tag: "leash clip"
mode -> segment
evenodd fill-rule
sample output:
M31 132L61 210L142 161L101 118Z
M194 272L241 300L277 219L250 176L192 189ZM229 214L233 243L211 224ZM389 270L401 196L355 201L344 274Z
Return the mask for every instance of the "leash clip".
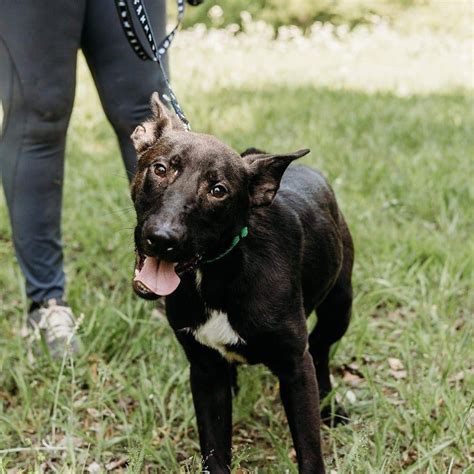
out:
M173 94L171 98L168 94L164 93L163 95L162 93L162 99L172 106L175 113L182 123L183 127L186 131L191 131L191 127L189 122L185 115L184 114L174 94Z

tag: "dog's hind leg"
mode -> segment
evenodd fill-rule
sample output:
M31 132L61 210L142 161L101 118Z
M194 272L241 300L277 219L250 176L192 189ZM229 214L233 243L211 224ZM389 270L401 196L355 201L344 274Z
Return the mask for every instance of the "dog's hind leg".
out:
M309 338L309 351L313 359L316 371L320 397L321 402L331 392L332 388L330 379L329 362L329 354L331 345L343 337L348 327L351 315L353 295L351 278L354 258L354 249L352 239L346 224L342 219L343 253L343 260L340 272L334 285L321 303L316 307L317 323ZM334 413L331 413L331 406L322 404L322 419L326 422L330 421L336 423L347 421L347 415L341 407L336 406Z
M316 371L319 389L320 398L321 402L332 390L329 367L329 354L331 345L340 339L344 334L348 327L350 319L352 303L352 288L350 282L337 282L321 304L316 309L317 316L318 320L315 328L309 337L310 352L312 356ZM335 413L333 414L334 422L342 422L347 415L341 407L336 407ZM322 419L327 422L331 417L331 407L327 405L322 408Z
M321 402L332 390L330 379L329 362L329 353L331 345L337 341L343 336L347 329L350 321L352 302L352 287L350 277L341 274L334 286L320 305L316 308L317 320L316 326L309 337L309 350L312 356L316 371ZM334 414L334 422L341 422L347 416L341 407L337 407ZM327 405L322 408L322 419L326 421L331 418L331 407Z

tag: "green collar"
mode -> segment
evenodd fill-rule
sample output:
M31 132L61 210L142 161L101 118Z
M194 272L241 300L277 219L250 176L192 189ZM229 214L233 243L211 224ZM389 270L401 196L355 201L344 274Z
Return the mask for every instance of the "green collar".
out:
M242 239L248 236L249 231L247 226L245 226L240 232L240 234L234 237L232 241L231 246L224 252L215 258L204 261L205 264L214 262L219 260L225 256L233 250L238 244L241 240Z

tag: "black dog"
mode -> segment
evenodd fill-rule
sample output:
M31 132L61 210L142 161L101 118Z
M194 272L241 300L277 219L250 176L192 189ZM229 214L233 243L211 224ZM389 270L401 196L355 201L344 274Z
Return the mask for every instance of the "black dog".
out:
M268 154L252 149L240 155L213 137L184 131L154 94L152 98L153 119L139 126L132 135L139 159L132 195L137 214L135 237L137 259L133 286L139 296L150 299L166 296L167 317L190 362L191 385L204 464L211 472L229 472L231 461L231 425L233 369L235 363L264 363L279 378L281 395L295 446L300 472L311 473L325 472L321 451L318 385L321 398L331 391L328 363L330 346L344 335L349 323L352 300L351 276L353 261L352 240L331 188L319 173L306 167L287 167L294 160L307 154L309 149L283 155ZM319 320L315 329L308 337L306 318L314 309Z

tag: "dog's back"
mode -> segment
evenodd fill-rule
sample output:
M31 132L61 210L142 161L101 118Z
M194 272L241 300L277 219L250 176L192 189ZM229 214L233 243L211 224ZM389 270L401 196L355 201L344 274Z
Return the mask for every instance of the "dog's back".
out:
M278 246L282 243L280 251L287 256L298 250L300 272L305 308L307 315L321 302L336 282L343 268L350 274L353 258L353 246L351 237L343 216L338 207L334 192L323 175L318 171L306 166L293 165L288 168L283 176L280 187L272 206L263 210L258 217L268 229L272 229L272 234L266 237L275 241L273 245ZM299 248L294 250L295 243L299 243Z

